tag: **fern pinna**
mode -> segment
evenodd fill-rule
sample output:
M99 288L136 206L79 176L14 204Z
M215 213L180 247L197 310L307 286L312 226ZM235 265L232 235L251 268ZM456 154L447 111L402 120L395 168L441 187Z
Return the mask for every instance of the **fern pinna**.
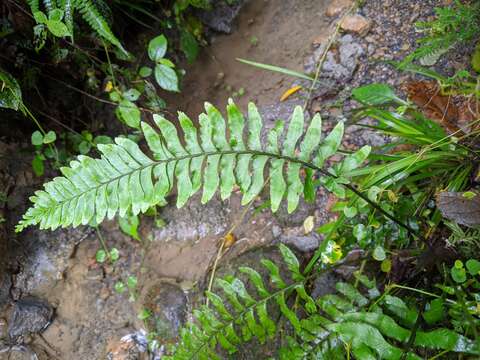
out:
M226 123L221 113L209 103L205 105L206 113L199 115L199 128L183 113L179 113L179 123L183 131L184 144L180 141L175 125L160 115L154 115L153 119L160 132L145 122L140 125L154 159L147 156L135 142L123 137L115 138L115 144L97 145L102 158L96 159L86 156L80 156L67 167L60 168L64 177L57 177L44 185L45 190L36 191L32 198L33 207L29 209L17 227L18 232L27 226L39 224L42 229L47 229L93 223L99 223L106 217L113 218L117 212L123 217L130 209L133 214L147 211L150 207L163 202L177 183L177 207L183 206L190 197L203 187L202 203L209 202L219 187L221 199L227 199L238 184L243 194L242 204L247 204L259 194L265 185L264 171L269 162L270 201L273 212L278 209L282 199L286 196L289 212L294 211L305 188L312 185L312 170L319 170L320 180L328 188L338 193L348 181L344 175L361 164L369 154L370 148L366 146L346 157L329 170L323 170L326 160L337 152L343 135L343 123L339 122L327 137L321 141L321 118L317 113L304 133L304 115L301 107L295 108L281 146L279 144L283 131L283 123L279 121L268 133L265 146L262 146L262 119L255 105L249 104L247 121L234 103L230 101L227 108L228 118L228 137ZM307 178L302 179L302 169L306 169ZM248 131L244 131L246 121Z
M291 250L281 243L280 251L288 272L289 280L282 278L280 267L267 258L260 261L267 270L268 282L256 270L249 267L239 267L241 276L217 279L217 287L223 292L222 296L212 292L206 292L212 306L204 306L194 311L195 322L188 323L181 333L181 340L166 359L175 360L200 359L222 359L224 353L235 354L241 345L254 340L263 344L277 336L283 336L283 343L275 357L279 359L311 359L342 360L352 358L366 360L375 359L398 360L402 359L421 360L426 354L445 353L449 352L476 356L480 355L480 346L473 340L445 327L427 331L417 324L419 311L398 297L379 292L374 281L361 274L355 273L358 283L364 290L365 295L350 283L340 282L336 284L336 293L331 293L315 299L310 296L305 284L312 276L306 277L302 274L298 260ZM277 307L284 318L288 321L291 328L283 326L285 332L279 332L273 306Z

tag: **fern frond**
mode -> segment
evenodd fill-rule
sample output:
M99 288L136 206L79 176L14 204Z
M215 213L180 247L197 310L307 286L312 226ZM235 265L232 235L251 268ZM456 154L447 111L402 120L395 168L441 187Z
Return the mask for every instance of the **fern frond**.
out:
M194 311L194 315L199 324L191 323L182 331L181 340L172 359L178 360L212 358L217 359L216 350L217 345L230 354L238 352L238 346L255 338L262 344L275 336L278 327L269 312L267 305L271 302L275 302L282 313L296 330L301 331L301 321L286 303L286 296L295 291L306 302L309 313L314 313L317 309L315 302L306 292L304 285L306 279L301 274L298 260L289 248L281 243L280 248L282 256L290 271L294 281L287 285L285 280L281 278L278 266L269 260L263 258L262 265L268 270L270 284L273 284L273 290L268 290L266 285L260 273L249 267L239 267L240 272L246 276L256 291L257 298L249 292L244 282L238 278L217 280L217 286L222 289L224 295L228 302L228 306L224 304L224 300L217 294L210 292L206 294L212 304L212 308L205 306Z
M123 53L128 56L128 52L124 49L121 43L115 36L111 30L110 27L105 19L100 13L96 7L91 0L76 0L75 3L83 18L98 35L118 48Z
M480 347L475 341L450 329L442 328L426 331L420 328L416 330L411 349L404 350L410 341L415 324L409 317L414 314L415 320L419 315L418 310L407 306L402 299L385 294L381 297L375 283L364 276L356 274L359 283L368 288L368 295L364 296L358 289L349 283L339 282L336 286L337 293L327 294L315 300L306 292L305 285L308 279L301 272L298 260L290 249L281 243L280 251L287 268L289 281L281 277L279 267L265 258L260 262L267 270L268 279L272 289L268 288L259 272L249 267L239 268L252 286L248 287L240 278L232 276L217 280L217 287L223 292L222 296L211 292L205 293L212 305L194 311L195 323L190 323L182 330L181 339L171 356L165 357L170 360L219 359L223 352L234 354L247 343L257 340L261 345L278 335L277 323L272 320L274 304L291 327L283 327L287 345L280 349L276 358L285 359L345 359L346 348L350 349L356 359L384 359L388 360L421 359L416 352L419 348L424 353L441 351L476 355L480 355ZM287 298L291 295L298 300L287 303ZM399 323L411 323L404 327ZM374 301L376 305L368 307Z
M247 121L235 104L231 101L227 107L228 125L218 110L210 104L205 105L206 113L199 115L199 127L194 126L191 120L183 113L179 113L179 122L183 131L184 145L180 139L174 124L157 114L153 117L160 133L144 121L141 127L149 147L153 154L153 159L145 155L136 143L123 137L115 138L115 144L99 145L98 149L102 155L100 160L81 155L67 167L61 168L63 177L58 177L49 182L31 198L33 205L27 212L17 227L18 232L27 226L39 224L42 229L51 229L94 222L99 223L106 217L113 218L117 212L123 217L130 209L135 215L165 200L176 184L177 190L177 206L182 207L193 194L203 187L202 203L208 202L220 188L221 199L227 199L237 184L243 193L242 204L247 204L261 192L265 185L265 170L269 168L271 209L275 212L286 196L289 212L295 211L304 188L301 170L308 168L319 171L320 179L329 188L334 189L349 181L343 175L358 167L368 156L370 148L366 146L346 157L327 172L323 168L327 159L337 152L343 133L343 122L339 123L325 139L321 141L321 117L316 115L304 133L304 115L300 106L295 109L281 147L279 141L283 126L279 125L270 131L266 147L262 146L262 119L255 105L249 104ZM244 131L246 121L249 131Z

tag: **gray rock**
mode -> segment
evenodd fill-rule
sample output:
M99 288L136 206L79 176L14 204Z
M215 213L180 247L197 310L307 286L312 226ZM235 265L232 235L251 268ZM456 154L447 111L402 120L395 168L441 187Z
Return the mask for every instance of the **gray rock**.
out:
M46 302L33 298L26 298L17 301L14 306L14 309L8 324L8 334L11 339L15 340L22 336L41 332L49 325L52 320L53 314L53 309Z
M34 229L22 233L19 242L23 245L13 248L16 253L12 256L22 263L22 267L15 280L15 290L17 298L25 294L41 297L48 297L51 290L63 276L63 274L68 265L68 261L72 255L76 245L89 236L93 229L82 227L75 229L61 229L53 232Z
M336 283L343 280L342 278L331 271L327 271L322 274L315 279L313 285L311 296L316 299L327 294L336 292Z
M272 234L274 238L275 238L279 237L282 233L282 231L281 227L277 225L273 225L272 228Z
M190 200L183 208L179 209L173 203L163 208L160 213L160 217L167 222L166 226L154 230L154 237L155 241L178 241L182 242L195 241L208 236L219 235L223 233L228 225L228 211L226 206L216 197L206 204L202 205L197 194L195 198Z
M309 216L314 214L316 206L316 204L306 202L302 196L299 203L297 209L293 213L289 214L287 210L287 202L285 201L282 202L278 211L274 214L277 219L282 227L295 227L303 225L304 220Z
M353 73L357 66L358 58L359 56L363 55L364 51L361 45L353 41L352 35L346 35L340 39L340 45L339 49L340 57L340 63L346 68Z
M339 82L345 83L351 79L358 65L358 58L364 54L364 49L359 43L355 42L351 35L344 35L339 41L338 54L333 50L329 51L326 56L323 66L321 76L327 78L333 79Z
M316 235L300 236L293 236L283 235L279 238L281 242L287 245L289 245L302 252L308 252L313 251L317 249L319 245L319 239Z
M176 285L165 281L161 281L153 284L147 290L143 306L154 314L147 321L148 331L155 331L160 339L167 341L175 339L178 336L180 328L185 324L187 312L187 299L185 294L181 288Z
M235 20L243 6L247 3L247 0L236 0L230 6L226 1L222 0L214 0L211 5L211 9L205 10L200 11L198 15L201 21L208 27L213 30L217 32L229 34L232 32Z

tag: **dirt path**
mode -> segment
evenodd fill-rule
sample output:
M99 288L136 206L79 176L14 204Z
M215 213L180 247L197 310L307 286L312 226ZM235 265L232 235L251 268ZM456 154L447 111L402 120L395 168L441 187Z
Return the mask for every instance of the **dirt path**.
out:
M292 86L294 78L263 70L239 63L236 59L241 58L263 63L271 64L302 72L306 56L312 51L312 42L319 37L328 36L330 19L325 17L325 11L330 1L326 0L309 1L305 0L257 0L248 2L238 18L238 28L232 35L222 35L215 38L212 45L204 50L200 57L192 66L188 66L181 95L168 98L167 102L172 110L180 109L191 116L196 116L203 111L203 102L208 101L221 108L225 106L229 97L234 97L236 102L244 109L249 100L261 105L270 105L278 101L283 92ZM242 89L245 95L233 96L237 93Z

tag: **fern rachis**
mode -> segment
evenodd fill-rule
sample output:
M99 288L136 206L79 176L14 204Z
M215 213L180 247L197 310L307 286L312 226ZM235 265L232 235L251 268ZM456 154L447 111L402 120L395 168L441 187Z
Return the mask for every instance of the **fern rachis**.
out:
M45 190L37 191L31 199L34 204L27 212L17 228L18 232L28 225L40 224L41 228L55 229L60 226L87 224L93 221L99 224L105 217L112 218L117 212L123 217L130 209L135 215L165 200L176 181L177 189L177 207L183 206L187 200L203 186L202 203L208 202L219 188L222 199L228 198L237 183L243 193L242 204L250 203L264 188L264 171L270 164L270 195L272 211L276 211L286 194L289 212L295 211L304 188L301 176L301 168L308 168L319 171L328 187L334 191L349 181L342 176L361 164L369 154L369 146L365 147L350 155L329 171L322 168L326 160L337 152L343 133L343 123L339 123L325 139L321 141L321 118L317 114L312 120L306 132L304 132L304 115L300 106L295 109L282 145L278 141L283 126L279 123L270 131L265 149L261 143L262 120L256 107L250 103L247 122L235 104L231 103L227 107L228 125L219 111L210 104L206 104L206 114L199 115L200 125L197 129L187 116L180 112L179 121L184 134L185 146L181 142L174 124L157 114L154 119L160 133L147 123L142 123L142 130L154 159L145 155L136 143L126 138L116 138L116 144L99 145L98 149L102 155L100 160L81 155L67 167L61 169L63 176L45 184ZM249 127L244 141L245 121Z

